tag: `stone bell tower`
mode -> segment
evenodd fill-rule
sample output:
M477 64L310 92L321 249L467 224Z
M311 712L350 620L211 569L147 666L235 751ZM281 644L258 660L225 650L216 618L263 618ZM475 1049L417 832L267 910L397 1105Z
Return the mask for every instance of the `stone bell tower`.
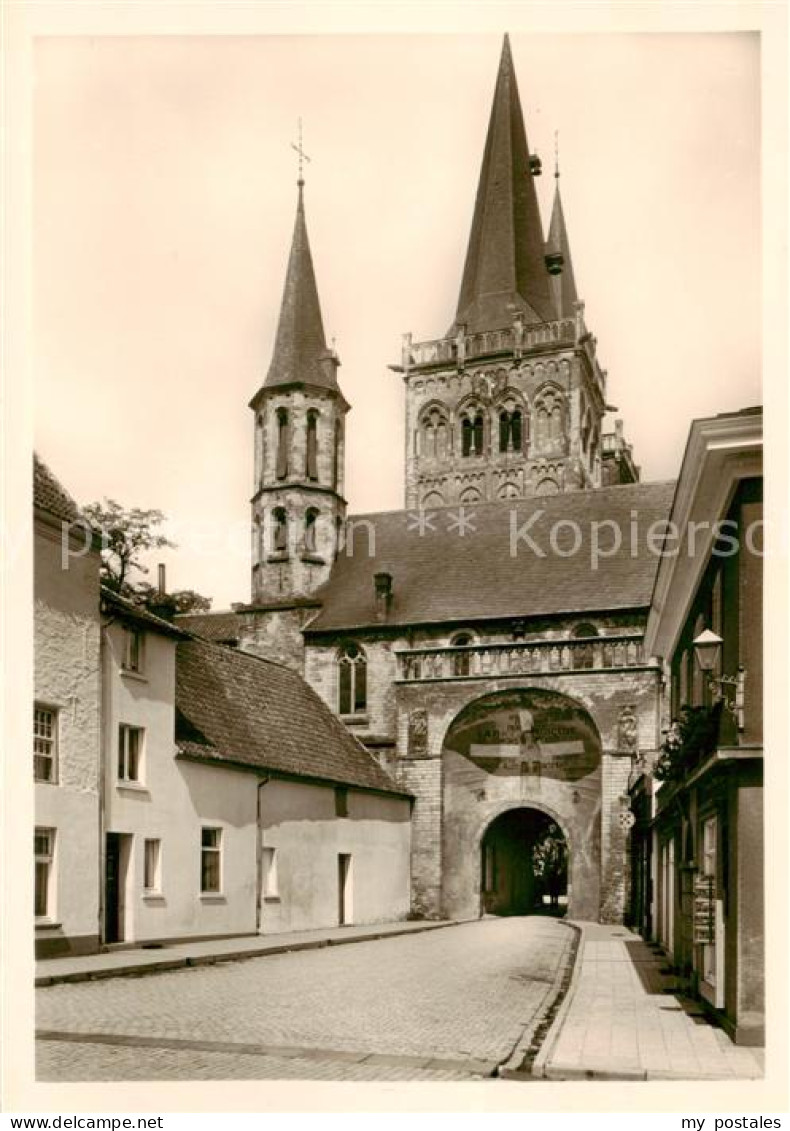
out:
M470 504L601 487L608 438L602 435L602 420L607 409L606 374L597 361L595 338L588 332L576 290L558 179L548 240L544 238L535 185L542 163L529 149L508 37L504 38L455 320L444 338L415 344L405 336L401 365L391 367L402 374L406 387L406 506L422 508ZM620 481L630 466L621 460L617 467Z
M345 417L349 407L337 384L338 357L326 342L305 219L303 178L299 175L296 219L272 360L265 381L250 403L255 416L255 488L252 500L252 605L277 603L311 595L329 577L346 514L344 488Z

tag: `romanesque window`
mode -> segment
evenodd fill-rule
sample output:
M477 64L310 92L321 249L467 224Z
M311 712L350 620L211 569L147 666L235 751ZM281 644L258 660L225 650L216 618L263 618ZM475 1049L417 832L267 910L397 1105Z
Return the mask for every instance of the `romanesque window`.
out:
M339 486L340 470L340 457L341 429L340 422L336 420L334 428L333 460L332 481L333 488L337 490Z
M315 410L309 410L307 414L306 439L306 475L309 480L315 481L318 479L317 458L317 425L318 415Z
M263 415L259 413L256 418L256 443L255 454L257 470L257 485L259 486L263 484L265 476L264 464L265 448L265 440L264 419Z
M449 452L449 427L446 413L436 406L425 411L421 419L421 453L425 458L442 460L446 458Z
M281 480L287 477L289 464L289 419L287 410L280 407L277 411L277 444L276 477Z
M304 529L304 552L308 554L315 554L317 550L317 523L319 512L314 508L310 508L305 512Z
M537 449L541 451L560 451L564 445L565 434L564 427L564 406L562 398L558 390L549 387L539 396L535 409L535 437Z
M518 407L510 411L502 409L499 415L499 452L506 452L510 450L517 452L522 449L523 433L523 421L522 412Z
M273 514L272 549L273 553L278 554L287 554L288 550L288 519L287 514L284 508L279 507L274 509Z
M481 410L468 410L462 418L462 455L465 457L482 455L484 450L484 418Z
M367 706L367 662L364 652L356 643L350 642L342 648L337 658L338 676L338 711L340 715L350 715L363 713Z
M572 633L572 637L578 639L578 638L595 637L599 636L599 631L595 625L589 622L580 622L574 626Z

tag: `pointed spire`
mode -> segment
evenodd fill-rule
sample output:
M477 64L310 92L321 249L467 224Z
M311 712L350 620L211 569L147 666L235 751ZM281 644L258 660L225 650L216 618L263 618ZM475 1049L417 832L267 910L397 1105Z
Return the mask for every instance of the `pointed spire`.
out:
M336 376L337 358L327 347L306 225L303 195L304 181L300 167L297 212L272 361L263 387L301 382L337 389Z
M567 232L561 200L559 182L559 166L557 158L555 174L555 193L546 252L546 257L549 267L556 314L557 318L574 317L574 305L578 300ZM558 271L552 267L552 263L558 266Z
M533 173L508 36L505 34L481 170L455 325L465 324L469 333L511 325L515 311L520 311L526 322L548 321L554 318L554 306L549 279L544 260L544 242Z

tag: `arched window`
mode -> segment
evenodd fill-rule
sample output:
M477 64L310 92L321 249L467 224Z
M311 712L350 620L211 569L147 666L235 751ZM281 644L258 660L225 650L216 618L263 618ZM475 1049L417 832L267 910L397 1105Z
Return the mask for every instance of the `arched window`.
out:
M482 413L478 412L474 419L473 426L473 446L475 455L482 455L484 447L484 419Z
M344 548L344 527L341 517L337 516L335 519L335 533L334 556L336 560Z
M316 481L318 479L317 458L317 423L318 415L315 410L309 410L307 414L306 439L306 475L308 480Z
M273 514L272 547L273 554L288 554L288 519L287 514L284 508L279 507L274 509Z
M511 413L510 422L510 432L512 449L519 452L522 448L522 414L520 409L516 409Z
M334 430L333 461L332 482L334 490L339 489L340 469L341 426L339 421L335 421Z
M281 407L277 411L277 445L276 478L284 479L288 476L289 460L289 419L287 410Z
M424 458L441 460L447 457L448 449L448 426L446 414L443 409L437 406L426 408L420 419L419 438L419 452Z
M458 652L453 655L453 672L456 677L464 677L470 675L471 665L471 652ZM456 633L451 639L450 643L452 647L461 648L459 647L467 648L473 645L475 642L474 636L469 632L465 632Z
M462 454L465 458L472 454L473 446L473 426L472 422L468 417L464 417L462 421Z
M263 414L259 413L256 418L256 439L255 454L257 473L257 486L261 486L265 478L264 462L265 450L265 440L264 419Z
M308 554L314 554L317 550L317 521L319 513L316 509L310 508L305 512L304 539L304 551Z
M365 654L357 644L349 642L342 649L337 657L338 677L338 711L340 715L350 715L364 713L367 705L367 683L366 672L367 664Z
M499 452L505 452L508 450L510 441L510 415L506 410L502 410L499 415Z
M563 448L565 439L564 430L564 407L562 398L559 390L549 387L540 394L536 405L535 416L535 430L537 447L539 451L558 451Z

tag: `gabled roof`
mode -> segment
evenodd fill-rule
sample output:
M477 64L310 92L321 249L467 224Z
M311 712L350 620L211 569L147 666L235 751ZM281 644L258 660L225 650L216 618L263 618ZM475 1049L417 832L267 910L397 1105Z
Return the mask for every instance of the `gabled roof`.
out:
M40 458L34 452L33 485L33 496L35 508L45 512L57 520L68 522L77 522L80 518L79 510L76 503Z
M672 502L674 483L624 485L541 497L422 512L399 511L351 518L346 550L340 554L328 582L316 593L323 607L304 632L336 631L383 626L376 614L375 573L391 573L393 596L385 624L401 626L648 608L659 558L647 549L647 532L653 522L666 519ZM602 557L616 539L611 526L599 527L600 560L592 566L593 523L615 522L621 536L621 547L609 557ZM581 535L579 552L569 555L576 527ZM638 539L632 555L631 520L638 523ZM517 535L526 532L543 556ZM462 517L471 523L461 535ZM552 531L559 552L552 550Z
M578 300L569 242L559 187L559 175L557 172L554 202L546 250L550 254L559 254L562 258L562 271L551 278L552 288L554 296L557 319L574 317L574 305Z
M337 358L327 347L305 218L302 183L300 180L296 217L274 349L264 388L303 383L337 391L336 372Z
M187 638L188 633L167 620L156 615L146 608L122 596L103 584L101 590L101 598L103 607L120 618L131 621L145 628L166 635L181 638Z
M298 674L278 664L198 639L179 642L176 665L176 744L182 756L218 763L405 796L409 793L398 786Z
M527 324L554 319L554 304L544 257L544 240L533 174L530 170L530 156L508 37L505 35L486 141L455 324L466 324L468 334L512 325L514 313L519 309Z
M241 614L231 611L218 611L213 612L178 614L174 620L177 625L188 632L202 637L207 640L217 643L234 645L238 643L242 622Z

